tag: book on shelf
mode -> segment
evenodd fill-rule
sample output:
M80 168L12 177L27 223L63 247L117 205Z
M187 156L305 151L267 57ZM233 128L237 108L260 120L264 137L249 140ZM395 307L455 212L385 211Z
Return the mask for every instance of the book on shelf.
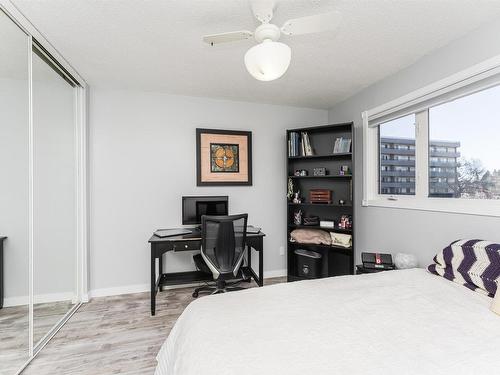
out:
M290 157L303 156L310 156L314 155L309 136L307 132L290 132L288 142L288 154Z
M307 132L302 132L302 141L304 145L304 155L307 156L311 156L315 155L313 153L312 147L310 143L310 139L309 136Z
M289 156L299 156L297 132L291 132L289 135Z
M344 153L349 153L351 150L351 140L350 138L346 138L340 137L341 138L336 138L334 145L333 153L335 154Z

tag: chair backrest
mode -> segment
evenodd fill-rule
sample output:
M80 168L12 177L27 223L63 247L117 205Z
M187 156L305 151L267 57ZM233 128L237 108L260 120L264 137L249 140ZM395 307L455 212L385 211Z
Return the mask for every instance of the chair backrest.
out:
M205 215L201 217L202 225L202 251L216 269L222 274L234 272L236 268L240 265L245 250L246 242L246 234L248 214L238 214L240 215L220 216L209 216Z

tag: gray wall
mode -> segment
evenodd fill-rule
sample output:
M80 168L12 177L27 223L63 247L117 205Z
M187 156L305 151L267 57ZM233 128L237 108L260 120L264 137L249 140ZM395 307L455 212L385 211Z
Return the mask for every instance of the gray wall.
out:
M500 54L500 23L485 26L424 57L411 66L377 83L331 109L329 115L329 122L355 121L356 131L356 159L355 176L357 180L355 210L356 218L355 233L357 241L356 250L358 258L361 251L398 252L406 252L416 254L422 267L430 263L434 255L453 240L468 237L500 241L500 218L396 209L368 207L361 207L362 187L362 112L387 102L494 56Z
M91 195L90 289L94 291L93 295L118 293L134 290L147 290L149 279L149 247L147 241L154 229L165 227L179 227L181 223L181 195L229 195L230 213L249 212L249 224L261 226L267 235L265 239L265 270L271 275L285 272L285 257L280 254L280 247L286 244L286 218L285 129L289 127L326 124L328 114L327 110L319 110L169 95L128 91L111 91L95 89L91 91L90 114L90 173ZM195 131L196 127L251 130L253 134L253 187L196 187L195 148ZM181 271L194 269L191 259L192 254L167 254L167 271Z

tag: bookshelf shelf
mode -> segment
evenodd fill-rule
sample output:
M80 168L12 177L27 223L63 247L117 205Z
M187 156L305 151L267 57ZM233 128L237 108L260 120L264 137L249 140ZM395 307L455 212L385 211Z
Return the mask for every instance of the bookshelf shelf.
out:
M287 130L287 170L286 179L292 181L294 193L299 190L303 203L294 203L287 200L287 276L289 282L303 279L297 272L297 259L294 252L297 249L306 249L318 252L322 255L321 277L350 274L354 274L354 229L342 229L338 227L338 223L343 214L351 217L354 225L353 193L354 189L354 160L353 155L354 128L352 122L339 124ZM346 248L335 246L307 244L290 241L291 232L298 229L310 229L352 235L352 248ZM300 210L304 216L317 216L322 220L335 221L335 228L312 226L298 225L294 223L294 213ZM313 189L323 189L332 191L332 203L309 203L309 191ZM335 143L339 143L338 138L350 145L349 152L332 153ZM326 176L313 176L313 168L326 168ZM294 176L297 170L304 170L308 171L308 176ZM340 175L339 170L346 170L351 173L347 175ZM307 145L302 145L304 138ZM340 204L341 199L346 203Z
M331 178L340 179L346 179L348 180L352 178L352 175L327 175L325 176L288 176L289 178L296 179L303 179L308 178L323 179L328 178L333 179Z
M288 202L288 205L291 206L316 206L320 207L324 206L331 207L348 207L352 208L352 204L351 203L347 203L342 205L335 203L312 203L308 202L296 203Z
M288 225L289 228L298 229L319 229L331 232L342 233L350 234L354 232L353 231L352 229L332 228L317 226L313 226L299 225L292 224Z
M288 159L292 159L290 160L297 159L322 159L327 158L325 159L336 158L350 158L352 157L352 153L348 152L350 153L346 153L326 154L320 155L300 156L288 156Z
M290 246L305 248L307 247L317 249L337 250L348 251L352 251L351 247L346 248L346 247L337 246L333 245L315 244L311 244L301 243L289 241Z

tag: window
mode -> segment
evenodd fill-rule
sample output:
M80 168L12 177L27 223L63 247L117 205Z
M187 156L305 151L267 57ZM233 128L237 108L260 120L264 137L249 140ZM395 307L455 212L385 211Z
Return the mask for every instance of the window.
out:
M397 195L413 195L415 191L415 182L409 182L401 178L402 176L415 177L414 172L410 171L409 166L414 164L414 155L415 151L410 151L409 146L415 144L415 116L414 114L384 123L379 126L380 164L380 181L379 188L380 194ZM382 145L392 144L393 148L386 148Z
M500 199L500 158L495 140L500 141L500 85L433 107L429 108L430 177L429 196L435 196L453 198L486 199ZM433 149L443 154L449 154L442 157L452 168L446 168L446 172L440 172L439 177L448 177L432 180L439 175L433 169Z
M465 213L493 216L500 216L500 160L498 144L500 137L500 60L499 56L388 103L363 113L363 205Z

